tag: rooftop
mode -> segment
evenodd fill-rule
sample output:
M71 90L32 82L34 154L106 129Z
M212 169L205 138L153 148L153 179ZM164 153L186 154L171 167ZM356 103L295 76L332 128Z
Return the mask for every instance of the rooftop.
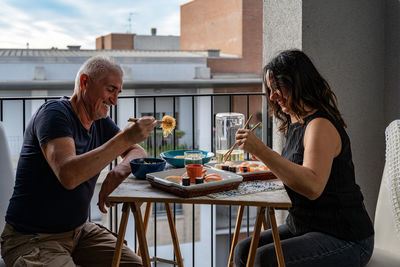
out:
M167 51L165 50L100 50L68 49L0 49L0 59L10 58L17 57L36 57L89 57L97 55L101 55L117 57L158 57L193 58L201 58L208 57L210 53L214 54L215 50L209 51L208 50L202 51L174 50ZM219 53L219 58L238 58L237 56L223 53Z

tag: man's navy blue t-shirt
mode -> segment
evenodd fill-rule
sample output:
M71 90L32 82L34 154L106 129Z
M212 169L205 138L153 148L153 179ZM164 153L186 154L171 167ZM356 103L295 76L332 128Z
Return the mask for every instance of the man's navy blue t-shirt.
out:
M69 231L82 224L87 220L90 202L98 176L98 174L72 190L68 190L63 187L47 162L41 150L41 145L53 139L63 137L70 137L74 139L77 155L82 154L102 145L114 136L119 130L118 126L108 117L104 119L100 119L92 123L90 131L85 130L67 98L62 99L49 101L42 105L33 116L26 129L24 136L24 141L19 160L16 175L16 180L13 194L6 215L6 221L18 231L28 233L55 233Z

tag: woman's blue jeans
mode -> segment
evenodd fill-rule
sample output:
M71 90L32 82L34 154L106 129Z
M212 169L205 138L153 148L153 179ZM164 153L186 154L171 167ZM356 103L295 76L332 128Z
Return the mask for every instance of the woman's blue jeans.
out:
M300 236L293 236L286 225L281 225L278 228L286 266L289 267L299 266L310 267L352 267L365 266L368 262L372 254L374 245L374 235L360 241L345 241L323 233L317 232L310 232ZM274 247L272 233L270 229L261 233L259 244L256 254L255 262L255 266L263 266L267 267L278 266ZM251 236L238 243L235 249L234 260L237 267L246 266L251 240Z

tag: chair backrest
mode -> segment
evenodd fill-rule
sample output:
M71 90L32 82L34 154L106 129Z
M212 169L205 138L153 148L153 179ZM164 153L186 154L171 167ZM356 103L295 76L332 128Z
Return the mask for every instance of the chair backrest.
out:
M3 230L5 222L5 216L9 201L13 191L15 173L13 167L11 159L11 155L6 136L4 128L0 121L0 233Z
M391 123L386 129L386 160L377 203L375 215L375 247L398 254L400 253L400 243L399 214L399 208L398 204L400 200L400 186L399 188L400 183L396 183L396 181L400 181L400 119Z

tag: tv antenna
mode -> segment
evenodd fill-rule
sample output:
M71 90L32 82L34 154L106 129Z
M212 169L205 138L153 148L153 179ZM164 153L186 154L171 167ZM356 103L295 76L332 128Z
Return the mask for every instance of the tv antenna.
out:
M134 12L130 12L128 18L129 27L128 29L128 33L131 33L132 31L131 26L132 22L131 24L132 20L132 16L138 13Z

